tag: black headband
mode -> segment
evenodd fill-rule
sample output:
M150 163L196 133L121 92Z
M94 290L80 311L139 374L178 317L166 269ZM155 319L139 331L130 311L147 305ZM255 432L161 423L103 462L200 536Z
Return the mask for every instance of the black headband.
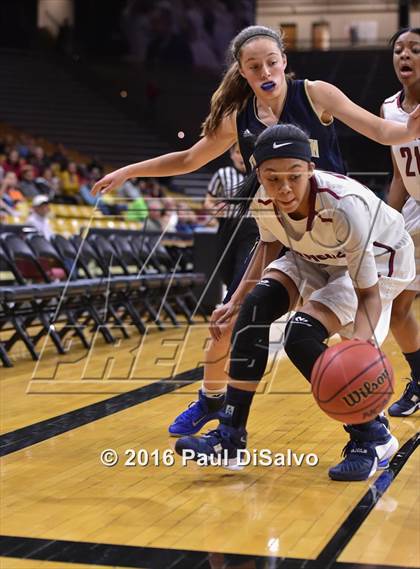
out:
M273 158L294 158L303 160L307 162L311 162L312 156L309 139L305 141L301 140L278 141L272 140L258 143L254 150L254 152L250 159L251 164L254 168L259 166L263 161Z
M276 34L270 30L264 31L266 30L262 30L260 31L256 31L251 35L242 40L238 45L237 44L235 49L234 56L236 60L238 58L238 54L243 45L250 40L254 39L261 36L265 36L270 38L278 43L280 41L279 40Z

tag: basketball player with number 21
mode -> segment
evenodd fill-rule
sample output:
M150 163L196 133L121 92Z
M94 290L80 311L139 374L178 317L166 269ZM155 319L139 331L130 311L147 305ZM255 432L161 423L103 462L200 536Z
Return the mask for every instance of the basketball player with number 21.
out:
M415 243L416 271L416 279L394 300L392 312L391 330L401 349L411 370L411 378L401 398L388 408L391 416L408 416L420 409L420 327L412 308L413 301L420 290L420 137L410 143L392 146L392 152L394 173L388 198L388 204L402 212L407 230ZM420 104L420 28L406 28L398 31L390 40L393 51L393 60L395 72L404 89L385 100L382 106L381 113L385 118L403 123L407 122L410 110Z
M257 139L252 158L254 169L236 195L241 199L239 214L244 215L249 207L258 224L261 242L281 244L288 248L285 254L268 265L256 286L242 282L239 287L241 298L236 298L235 306L238 314L232 338L226 405L218 428L200 437L184 437L177 440L175 448L180 455L188 451L189 456L214 458L223 453L228 468L238 468L238 450L246 448L246 424L254 394L267 366L270 324L299 305L285 328L284 348L291 361L310 382L316 360L325 358L330 350L324 342L335 333L352 339L352 361L337 382L343 381L343 390L352 372L352 365L365 357L366 370L374 352L379 375L372 377L372 384L357 383L364 398L360 404L352 397L340 398L335 403L343 413L335 418L346 423L351 416L357 420L343 426L351 437L344 450L344 459L328 471L333 480L354 481L368 479L378 468L385 467L398 448L398 440L389 432L387 420L379 415L390 398L392 389L392 374L384 356L375 345L380 345L388 333L393 300L415 279L414 244L404 225L403 216L358 182L342 175L314 169L309 137L296 126L283 124L268 127ZM384 397L369 393L384 385L388 396ZM217 336L222 317L211 330Z

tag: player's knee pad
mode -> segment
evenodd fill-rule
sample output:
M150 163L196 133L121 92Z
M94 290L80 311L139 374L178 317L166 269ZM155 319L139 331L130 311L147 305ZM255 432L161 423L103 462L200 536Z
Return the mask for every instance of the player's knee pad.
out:
M285 330L285 336L284 349L293 364L298 368L308 381L310 381L312 369L317 359L326 348L324 341L330 335L321 322L315 318L302 312L297 312L289 321Z
M274 279L262 279L245 299L241 309L233 331L231 340L232 346L231 352L230 369L229 373L232 378L238 380L259 381L263 375L267 364L268 354L270 324L288 311L290 302L288 291L283 284Z

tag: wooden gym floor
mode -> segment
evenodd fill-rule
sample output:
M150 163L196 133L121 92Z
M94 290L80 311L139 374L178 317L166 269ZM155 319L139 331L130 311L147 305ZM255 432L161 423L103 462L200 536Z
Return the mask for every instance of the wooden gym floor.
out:
M329 481L327 468L338 461L347 438L340 424L329 419L316 407L307 384L286 358L276 357L255 400L249 420L249 449L269 449L274 453L316 453L320 462L315 466L250 466L239 472L181 464L177 457L171 461L174 440L167 436L167 424L194 398L201 376L202 353L207 337L206 325L157 332L152 328L144 339L133 333L131 338L111 347L98 339L88 354L75 344L66 356L57 357L47 344L37 365L18 352L14 369L0 369L1 425L1 512L0 569L115 567L202 569L242 568L361 569L420 566L419 453L417 449L420 413L408 418L391 420L391 427L402 445L389 470L380 472L367 482L343 483ZM393 364L397 379L395 398L403 391L408 370L391 335L383 346ZM127 449L148 451L149 466L126 466ZM114 449L119 455L119 463L110 468L101 464L100 453L105 449ZM162 464L164 450L170 466Z

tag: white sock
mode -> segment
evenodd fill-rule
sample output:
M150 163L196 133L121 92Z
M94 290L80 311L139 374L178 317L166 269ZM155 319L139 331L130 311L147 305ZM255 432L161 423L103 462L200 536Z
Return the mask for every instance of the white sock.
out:
M217 389L210 389L205 386L203 382L202 385L201 389L204 395L209 398L218 398L224 396L226 393L227 387L225 386L224 388L216 390Z

